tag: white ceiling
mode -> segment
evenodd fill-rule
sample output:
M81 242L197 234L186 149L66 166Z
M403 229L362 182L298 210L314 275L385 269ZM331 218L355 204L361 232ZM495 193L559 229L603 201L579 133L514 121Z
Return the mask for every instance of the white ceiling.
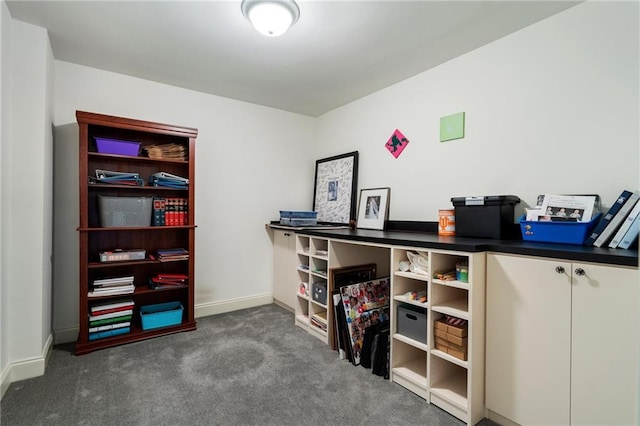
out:
M478 1L376 1L312 1L298 0L301 18L285 35L269 39L257 33L241 14L240 0L198 1L57 1L7 0L12 18L47 28L55 58L61 60L315 117L371 93L415 75L575 5L580 1Z

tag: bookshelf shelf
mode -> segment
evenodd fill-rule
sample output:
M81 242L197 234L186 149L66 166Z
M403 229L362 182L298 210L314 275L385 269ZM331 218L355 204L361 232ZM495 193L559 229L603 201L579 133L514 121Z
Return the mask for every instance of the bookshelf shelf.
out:
M75 354L80 355L101 349L177 332L195 330L194 304L195 212L194 170L196 129L77 111L76 116L79 127L79 190L80 223L78 228L80 245L79 304L79 331ZM123 226L103 227L99 194L114 197L155 197L183 199L187 208L181 210L181 219L171 223L187 223L180 225L158 226ZM142 329L140 310L142 306L161 304L178 301L182 307L182 319L179 324L146 330ZM108 318L88 320L91 307L97 304L111 306L122 300L134 301L133 312L128 318L116 316L114 323L127 326L110 329ZM144 185L118 185L89 183L88 176L94 176L97 169L138 174ZM130 156L98 152L95 138L102 138L140 142L140 156ZM90 296L95 281L127 276L134 285L133 293ZM146 249L147 259L115 262L97 262L99 253L117 249ZM148 184L150 176L160 171L189 179L189 189L157 187ZM184 284L173 287L154 289L149 287L149 279L160 275L187 277ZM190 257L173 261L162 261L152 258L158 250L176 247L187 249ZM183 159L148 158L144 156L147 148L163 151L169 147L177 149ZM96 338L95 334L90 335L89 329L97 324L104 327L106 337ZM131 212L117 205L112 213L128 219ZM123 334L108 336L108 331L126 330Z
M83 232L110 232L133 231L138 231L138 230L159 232L163 231L177 228L188 229L192 228L194 229L198 226L194 225L175 225L173 226L163 226L141 227L102 227L98 228L94 227L83 228L81 227L77 228L78 231Z

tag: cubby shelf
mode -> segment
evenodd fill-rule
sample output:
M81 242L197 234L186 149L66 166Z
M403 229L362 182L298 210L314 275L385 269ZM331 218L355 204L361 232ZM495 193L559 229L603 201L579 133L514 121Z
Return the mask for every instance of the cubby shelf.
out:
M422 397L429 402L440 407L469 424L475 424L483 417L484 393L484 254L451 252L409 247L392 247L392 264L398 266L416 253L427 259L429 275L397 270L392 273L392 301L391 380ZM467 350L465 360L448 353L446 347L441 350L435 347L435 322L450 316L467 321L468 336L464 338ZM404 335L399 329L398 308L406 305L422 308L426 314L425 323L418 324L418 328L426 333L426 344ZM437 273L444 273L455 270L457 263L462 261L469 265L469 277L473 277L473 283L456 280L447 281L430 277ZM424 303L407 296L412 292L428 295Z

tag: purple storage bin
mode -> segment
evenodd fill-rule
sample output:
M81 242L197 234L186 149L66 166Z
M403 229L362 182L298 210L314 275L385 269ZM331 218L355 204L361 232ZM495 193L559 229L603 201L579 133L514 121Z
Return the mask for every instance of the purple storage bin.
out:
M139 151L140 147L140 142L130 141L97 137L95 137L98 152L101 153L113 154L129 156L138 156Z

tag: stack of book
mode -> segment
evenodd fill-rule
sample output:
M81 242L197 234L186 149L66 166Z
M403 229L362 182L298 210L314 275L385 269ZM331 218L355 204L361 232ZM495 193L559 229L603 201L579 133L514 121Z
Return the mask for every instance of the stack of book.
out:
M153 226L179 226L188 224L188 199L183 197L154 197L153 202Z
M134 280L134 276L121 277L109 278L94 280L90 287L88 294L88 297L98 297L133 293L135 289Z
M162 262L174 261L187 260L189 256L188 251L183 248L171 248L167 249L157 249L158 260Z
M186 287L188 282L188 276L184 274L164 273L149 278L149 287L153 289L179 288Z
M188 189L189 183L189 179L182 177L166 172L161 172L153 173L149 178L149 183L154 186L159 187L165 187L177 189Z
M95 174L95 178L90 176L89 179L89 183L94 184L99 183L119 185L138 186L144 186L144 181L140 178L139 173L131 172L122 172L99 169L96 169Z
M322 311L316 313L311 316L310 323L315 327L325 332L327 331L327 324L326 311Z
M586 241L584 245L592 245L596 247L603 247L629 249L637 244L640 226L640 191L623 190L614 203L596 226Z
M93 305L90 308L88 322L89 320L89 340L95 340L108 337L129 333L131 329L131 321L133 314L134 302L130 299L119 299L105 303Z

